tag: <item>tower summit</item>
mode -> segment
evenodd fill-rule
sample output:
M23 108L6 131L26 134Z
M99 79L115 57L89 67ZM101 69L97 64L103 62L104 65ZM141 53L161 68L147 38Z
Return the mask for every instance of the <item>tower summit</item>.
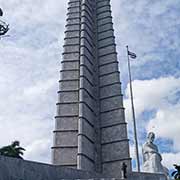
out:
M122 163L125 162L131 171L131 161L129 153L129 142L127 136L127 125L125 121L122 92L121 94L121 85L119 75L118 64L115 40L111 12L110 0L69 0L68 6L67 21L65 36L64 49L60 76L57 109L56 122L54 134L54 144L52 150L53 160L53 164L58 165L103 173L109 176L119 176Z

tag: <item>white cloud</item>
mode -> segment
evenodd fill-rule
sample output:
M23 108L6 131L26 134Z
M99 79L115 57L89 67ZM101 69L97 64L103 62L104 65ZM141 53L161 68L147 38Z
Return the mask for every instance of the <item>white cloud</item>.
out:
M136 115L139 116L142 112L146 110L150 111L154 109L158 109L164 107L166 107L169 100L176 96L176 93L180 92L180 88L179 86L180 82L180 78L176 78L171 76L171 77L160 78L156 79L146 80L136 80L132 82L134 98L134 100L136 111ZM129 83L128 85L125 94L127 98L124 102L126 108L127 107L126 115L128 122L131 118L130 98L129 87Z
M176 153L164 153L162 154L163 162L162 160L163 165L167 167L169 169L173 169L173 167L174 169L173 164L179 164L180 160L180 152Z
M25 150L24 158L27 159L32 159L32 157L38 161L47 162L49 162L51 158L51 154L49 146L50 148L52 145L51 139L46 139L48 138L42 139L44 138L32 141L32 143L26 146L25 149L29 150L26 152Z
M0 64L0 108L1 112L0 117L0 130L1 134L0 139L1 146L9 144L14 140L20 140L22 146L26 148L25 157L26 159L50 162L50 150L52 145L54 122L54 116L55 114L58 85L60 63L63 36L62 36L64 28L67 1L63 0L57 5L57 0L49 0L45 1L39 0L35 3L31 0L19 1L21 0L14 1L10 0L4 1L0 0L0 4L4 11L3 19L7 21L10 25L9 37L1 39L0 44L0 55L1 59ZM60 39L60 44L57 40Z
M159 108L159 109L156 114L155 118L151 119L149 123L148 122L147 130L150 131L154 126L153 130L157 135L158 136L164 138L168 138L174 141L174 150L179 151L180 151L179 135L180 129L180 124L179 120L180 114L180 104L172 105L167 104L166 107L162 108Z
M173 141L173 147L168 147L170 148L166 150L173 150L177 154L169 153L163 153L163 157L169 159L164 159L165 165L169 167L172 166L172 161L177 162L179 160L175 158L180 152L179 134L180 128L179 118L180 116L180 95L179 97L180 89L180 78L176 78L171 76L162 78L147 80L136 80L132 82L133 86L134 94L134 98L136 114L138 126L144 128L147 132L151 131L155 132L157 137L168 139ZM132 129L131 118L131 110L129 92L129 86L126 90L126 94L127 100L126 98L124 102L126 109L126 116L129 123L129 129ZM154 117L149 117L148 121L143 119L142 113L152 111L152 110L156 111ZM142 129L138 129L139 134L141 134ZM171 161L168 160L172 157Z

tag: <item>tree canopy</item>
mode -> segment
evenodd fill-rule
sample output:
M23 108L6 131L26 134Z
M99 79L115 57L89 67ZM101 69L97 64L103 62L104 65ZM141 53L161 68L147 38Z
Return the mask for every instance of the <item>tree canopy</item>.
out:
M176 170L172 172L172 176L176 179L174 180L180 180L180 165L178 165L174 164L174 166Z
M10 144L12 145L5 146L1 148L0 149L0 155L11 157L23 159L22 157L24 153L22 152L26 150L25 149L21 147L20 148L20 143L19 141L15 141Z

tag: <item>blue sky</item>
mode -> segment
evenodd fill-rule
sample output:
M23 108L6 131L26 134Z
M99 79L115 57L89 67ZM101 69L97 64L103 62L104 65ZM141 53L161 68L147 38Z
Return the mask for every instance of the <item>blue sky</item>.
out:
M20 140L22 144L27 150L24 158L36 161L49 162L51 158L50 151L52 144L52 132L54 128L54 117L56 108L55 104L57 99L57 95L60 64L65 26L67 0L37 0L35 4L33 0L0 0L0 6L4 11L4 15L3 20L7 21L10 25L9 37L0 40L0 112L0 144L5 145L16 139ZM136 52L138 59L131 61L132 69L134 96L138 129L139 145L140 150L146 138L147 131L155 131L157 139L156 142L163 157L163 162L166 167L171 168L174 163L180 163L180 145L179 141L180 123L180 48L180 7L179 0L112 0L113 19L116 37L117 48L121 74L122 87L124 94L124 105L126 108L126 119L128 124L131 152L131 156L134 157L134 152L130 103L128 85L126 50L125 46L128 44L131 51Z

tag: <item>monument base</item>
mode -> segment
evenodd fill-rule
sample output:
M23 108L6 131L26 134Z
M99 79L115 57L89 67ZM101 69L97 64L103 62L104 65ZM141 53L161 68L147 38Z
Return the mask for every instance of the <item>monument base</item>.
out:
M84 179L109 180L119 180L122 178L120 177L106 177L101 174L94 173L86 171L68 168L52 165L34 162L19 159L0 156L0 180L59 180L64 179L62 180L69 179L81 179L86 180ZM127 180L167 180L165 176L161 174L139 173L133 172L128 175L128 176Z

